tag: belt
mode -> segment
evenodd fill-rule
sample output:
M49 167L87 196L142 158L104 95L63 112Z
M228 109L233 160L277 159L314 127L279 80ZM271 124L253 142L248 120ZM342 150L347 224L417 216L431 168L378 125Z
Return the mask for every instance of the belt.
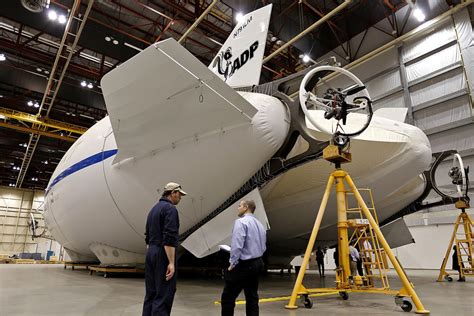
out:
M245 260L239 259L239 263L249 263L257 261L262 259L262 257L256 257L258 258L247 259Z

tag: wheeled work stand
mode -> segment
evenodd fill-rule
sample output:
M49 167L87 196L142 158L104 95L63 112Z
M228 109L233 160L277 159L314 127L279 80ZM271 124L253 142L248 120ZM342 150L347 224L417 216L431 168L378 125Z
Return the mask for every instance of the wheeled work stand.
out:
M444 258L440 269L440 273L437 281L440 282L444 280L451 281L453 280L445 270L450 253L454 243L456 246L456 253L460 269L460 278L465 278L465 276L474 276L474 258L473 254L474 250L473 246L473 222L469 215L464 210L470 206L466 201L460 200L455 204L458 209L461 209L461 212L457 218L451 238Z
M380 229L359 192L348 173L341 168L341 163L346 163L351 161L351 154L343 151L340 147L334 145L330 145L323 151L323 157L336 165L336 170L331 173L325 191L309 241L305 253L304 258L293 289L289 303L284 307L288 309L295 309L299 307L296 304L298 294L305 300L305 307L311 307L312 303L308 296L315 293L334 292L338 292L344 299L348 299L348 293L353 292L390 294L395 295L395 302L402 307L403 311L410 311L412 306L410 302L403 297L410 297L415 305L416 309L416 313L428 315L429 311L425 309L403 269L391 250ZM388 288L382 288L376 289L370 286L365 286L359 282L355 282L351 277L349 258L349 251L348 228L346 192L344 182L346 182L360 207L361 211L368 222L368 225L375 235L378 241L393 265L403 285L399 291L392 291ZM340 268L338 268L336 288L314 289L308 289L303 286L303 280L306 270L316 239L334 182L336 186L339 263Z

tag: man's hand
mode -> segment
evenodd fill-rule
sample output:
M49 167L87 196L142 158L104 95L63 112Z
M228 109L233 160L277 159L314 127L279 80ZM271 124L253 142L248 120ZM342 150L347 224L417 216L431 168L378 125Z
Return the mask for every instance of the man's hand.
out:
M233 266L229 266L228 269L228 271L231 271L233 268Z
M169 263L167 267L166 277L166 281L169 281L173 276L175 272L175 268L173 263Z

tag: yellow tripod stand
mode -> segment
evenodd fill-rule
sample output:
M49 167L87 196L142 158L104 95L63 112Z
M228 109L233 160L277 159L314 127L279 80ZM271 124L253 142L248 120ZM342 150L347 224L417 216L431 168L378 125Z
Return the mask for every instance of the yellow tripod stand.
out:
M456 254L458 259L460 278L463 279L467 276L474 276L474 261L473 230L473 222L469 215L464 210L470 206L466 201L460 200L456 202L456 208L461 209L461 213L457 218L451 238L444 258L440 269L440 273L437 281L440 282L444 280L452 281L452 276L451 278L445 269L453 243L456 242ZM463 232L458 233L459 227L463 227Z
M394 294L396 299L396 303L401 306L404 311L411 311L411 302L402 299L405 297L410 297L416 306L416 313L428 315L429 311L425 309L403 269L391 250L381 231L358 190L347 172L340 168L341 163L346 163L351 161L351 157L350 153L343 152L340 148L334 145L330 145L323 151L323 157L327 160L336 164L336 170L331 173L320 206L299 273L293 289L289 303L284 307L288 309L297 309L296 301L298 295L302 295L307 298L309 294L325 292L339 292L344 299L348 298L348 292L366 292L388 294ZM351 276L349 258L348 229L346 198L344 182L346 182L361 208L364 215L367 219L371 228L374 232L385 252L387 254L399 277L402 282L403 286L399 291L391 291L387 289L369 290L359 288L352 284L349 276ZM336 288L330 289L308 289L303 286L303 280L310 257L311 252L312 252L334 182L336 185L337 213L338 239L340 272L337 277L338 280Z

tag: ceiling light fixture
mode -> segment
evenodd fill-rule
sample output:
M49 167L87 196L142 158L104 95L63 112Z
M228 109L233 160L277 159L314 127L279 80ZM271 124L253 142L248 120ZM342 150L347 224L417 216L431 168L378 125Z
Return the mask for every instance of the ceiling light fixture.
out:
M85 81L81 81L80 85L83 87L86 87L87 86L87 82Z
M240 12L238 12L235 17L236 21L239 23L243 22L244 20L244 15Z
M107 36L105 37L105 41L109 42L113 39L111 37Z
M33 100L32 102L31 100L27 102L28 107L29 106L33 106L34 102L33 104Z
M59 15L58 20L59 23L61 24L65 24L67 20L65 15L61 15L63 14Z
M3 54L0 54L0 61L5 61L6 59L6 58L5 54L1 53Z
M92 83L88 83L87 86L90 90L91 89L93 88L93 84Z
M40 106L38 102L35 102L33 106L36 108L40 108L38 107Z
M55 20L58 18L57 13L53 10L49 10L48 13L48 17L49 19L54 21Z
M304 63L305 63L309 62L310 58L307 54L305 54L302 59Z
M118 45L119 43L119 41L115 39L111 42L115 45Z

